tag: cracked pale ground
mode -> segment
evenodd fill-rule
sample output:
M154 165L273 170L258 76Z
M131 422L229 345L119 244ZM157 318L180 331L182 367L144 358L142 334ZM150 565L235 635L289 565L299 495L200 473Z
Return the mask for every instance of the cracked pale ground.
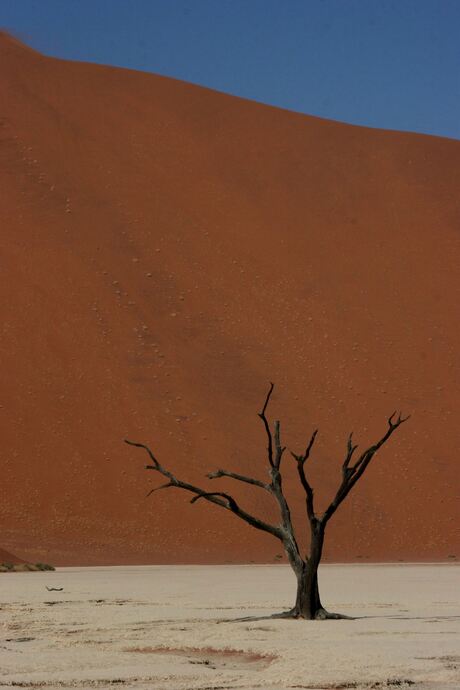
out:
M262 616L291 607L296 585L291 570L285 566L171 566L58 569L55 573L24 573L0 575L0 688L13 687L38 688L96 687L151 688L168 690L226 688L379 688L412 687L416 690L460 689L460 569L456 564L446 565L325 565L320 571L322 598L328 609L358 617L354 620L308 622L287 620L231 621L241 616ZM62 592L48 591L47 587L64 587Z

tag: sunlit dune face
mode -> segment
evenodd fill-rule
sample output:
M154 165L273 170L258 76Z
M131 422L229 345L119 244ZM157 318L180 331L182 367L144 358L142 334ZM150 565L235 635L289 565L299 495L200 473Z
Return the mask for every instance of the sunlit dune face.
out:
M223 468L267 479L266 442L258 414L270 380L276 383L269 419L280 419L283 445L302 453L314 427L320 429L308 469L318 505L325 505L337 487L349 432L361 447L379 438L393 409L412 415L400 434L388 444L330 525L325 560L341 561L457 559L455 528L458 523L456 436L458 400L458 204L460 145L454 141L347 126L278 110L157 76L46 58L0 36L0 177L3 262L0 275L2 387L0 406L2 461L0 466L2 546L30 560L59 564L279 562L279 544L212 506L192 504L176 491L163 491L144 498L155 482L140 455L123 444L123 437L147 443L180 478L211 486L204 474ZM236 486L230 480L216 479L211 488L232 491L253 513L276 521L275 505L256 487ZM305 510L292 459L286 454L282 470L300 542L306 542Z

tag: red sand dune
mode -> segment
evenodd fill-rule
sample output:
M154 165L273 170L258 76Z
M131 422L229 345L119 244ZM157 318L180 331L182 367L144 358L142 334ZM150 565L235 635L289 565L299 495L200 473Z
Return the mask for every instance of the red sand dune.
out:
M0 39L0 129L2 388L0 411L2 447L0 519L3 545L36 560L62 564L271 561L281 550L279 544L219 509L201 503L191 506L186 495L170 490L145 498L156 477L142 470L147 458L121 441L126 437L152 444L162 461L182 477L197 481L208 471L222 467L266 477L265 436L257 416L271 379L277 383L269 414L282 420L283 438L292 450L302 450L314 427L321 429L309 469L321 504L337 486L349 431L364 446L384 433L387 416L396 408L413 415L385 447L330 525L326 554L328 560L436 560L458 555L458 308L460 141L355 127L283 111L158 76L43 57L3 34ZM232 487L245 507L274 520L271 503L257 488ZM303 498L287 455L286 485L303 537Z
M0 549L0 564L6 563L15 565L24 563L24 561L16 556L1 548Z

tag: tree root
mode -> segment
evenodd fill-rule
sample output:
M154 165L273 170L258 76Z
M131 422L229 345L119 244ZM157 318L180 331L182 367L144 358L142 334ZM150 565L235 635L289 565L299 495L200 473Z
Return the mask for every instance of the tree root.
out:
M329 612L323 608L319 609L313 618L308 618L300 613L294 608L290 609L290 610L269 615L259 616L249 616L233 619L218 620L219 623L255 622L264 621L268 620L285 619L300 620L298 619L309 620L355 620L354 617L338 613Z
M296 618L295 609L291 609L291 610L273 614L260 616L249 616L232 619L219 620L218 622L221 623L250 622L254 622L267 620L280 619L287 619Z
M348 616L344 614L329 612L323 608L321 608L316 612L315 616L315 620L355 620L355 618L351 616Z

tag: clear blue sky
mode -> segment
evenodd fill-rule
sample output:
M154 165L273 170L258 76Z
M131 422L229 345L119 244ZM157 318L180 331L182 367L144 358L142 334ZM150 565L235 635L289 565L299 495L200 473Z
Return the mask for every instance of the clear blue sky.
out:
M460 0L0 0L0 25L42 52L54 56L115 65L159 73L285 108L338 120L371 126L436 134L460 139Z

